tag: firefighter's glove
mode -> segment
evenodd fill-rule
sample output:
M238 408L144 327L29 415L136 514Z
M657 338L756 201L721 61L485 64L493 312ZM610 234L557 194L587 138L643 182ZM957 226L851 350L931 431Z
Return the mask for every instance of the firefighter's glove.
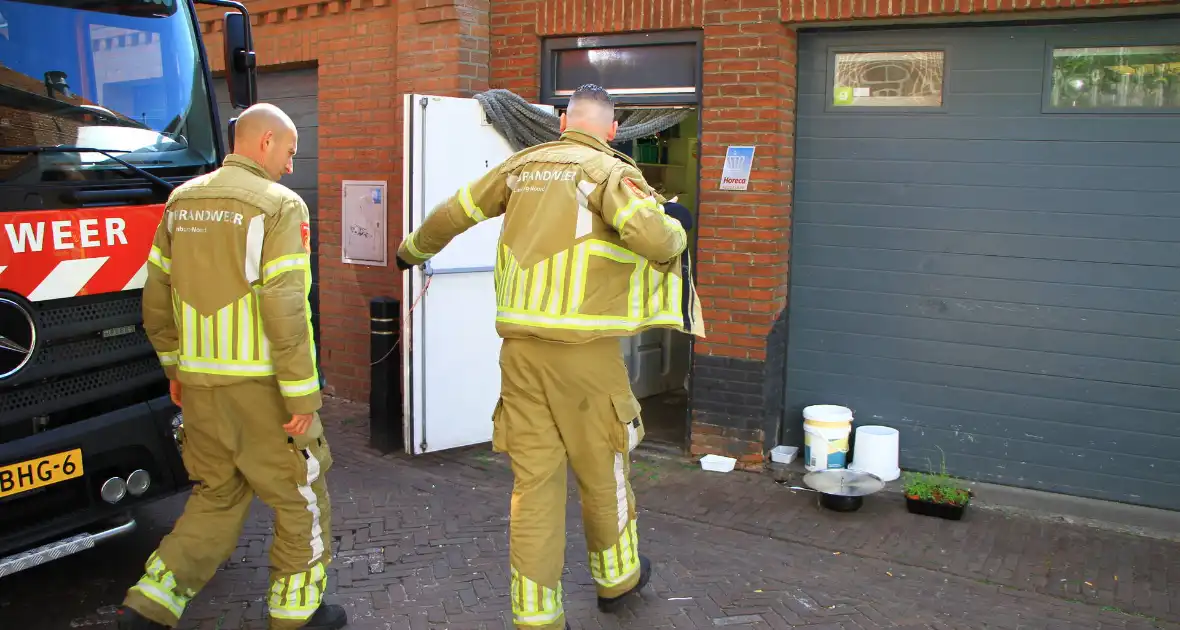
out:
M402 271L410 269L414 266L406 262L398 256L395 256L396 261L396 265L399 271Z
M667 215L677 220L682 226L686 233L691 230L693 226L693 218L691 213L688 208L681 204L669 201L663 205L664 210Z

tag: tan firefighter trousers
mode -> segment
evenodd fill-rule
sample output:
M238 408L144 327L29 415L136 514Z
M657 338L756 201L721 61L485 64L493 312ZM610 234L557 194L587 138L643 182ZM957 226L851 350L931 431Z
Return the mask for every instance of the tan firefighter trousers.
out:
M127 593L125 604L153 621L175 628L187 604L213 576L218 566L233 553L255 492L275 513L274 538L270 551L271 577L268 600L271 630L300 629L321 603L331 551L329 498L324 477L333 462L318 416L304 436L289 437L282 426L291 420L276 383L260 381L214 388L182 387L184 423L183 460L194 486L181 517L146 563L146 573Z
M501 349L502 392L494 413L493 449L509 454L514 475L510 519L511 604L516 628L564 629L561 577L563 571L566 534L567 462L572 466L579 490L590 568L599 597L616 597L636 586L640 572L635 503L628 477L630 452L644 437L639 406L631 390L618 339L610 338L583 344L564 344L535 340L505 339Z

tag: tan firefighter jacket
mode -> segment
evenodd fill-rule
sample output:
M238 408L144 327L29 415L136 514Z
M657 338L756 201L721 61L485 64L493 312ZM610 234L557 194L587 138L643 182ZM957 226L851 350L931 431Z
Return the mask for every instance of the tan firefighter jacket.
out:
M273 382L281 391L290 414L311 413L321 408L321 397L307 300L311 285L309 211L298 195L269 178L263 169L247 158L230 154L219 170L187 182L172 192L150 250L147 281L143 293L143 316L145 329L169 378L190 386L215 387L255 379Z
M686 234L680 223L663 212L664 198L652 190L633 161L594 137L570 130L560 140L521 150L435 208L418 229L404 238L397 256L416 266L430 259L459 234L478 223L503 214L504 219L495 266L498 334L505 338L530 337L559 342L576 343L607 336L628 336L652 327L670 328L704 337L701 313L692 282Z

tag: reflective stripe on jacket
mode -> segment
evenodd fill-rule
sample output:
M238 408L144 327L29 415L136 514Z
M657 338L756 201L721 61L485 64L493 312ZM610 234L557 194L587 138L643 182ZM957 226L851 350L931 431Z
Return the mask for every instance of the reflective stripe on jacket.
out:
M321 400L308 301L311 279L308 209L298 195L269 178L260 166L241 156L229 155L220 169L179 186L170 196L149 255L148 276L143 295L144 327L168 376L186 385L208 387L231 384L246 379L270 379L281 390L290 413L310 413L320 408Z
M431 211L421 226L404 239L397 254L405 261L418 265L430 259L457 235L482 221L504 215L495 265L498 334L504 338L531 337L563 342L581 342L608 336L627 336L652 327L670 328L704 337L700 309L691 278L686 234L679 222L663 213L663 198L650 187L633 161L594 137L570 130L557 141L522 150L465 187Z

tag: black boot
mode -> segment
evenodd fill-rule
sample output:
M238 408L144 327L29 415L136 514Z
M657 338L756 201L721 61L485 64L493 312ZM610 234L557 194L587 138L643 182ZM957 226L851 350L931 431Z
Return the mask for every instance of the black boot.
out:
M346 611L341 606L332 604L321 604L317 610L302 628L302 630L339 630L347 626L348 622Z
M640 556L640 575L639 580L633 588L619 596L612 598L608 598L598 597L598 607L601 612L608 613L617 613L622 607L624 598L633 594L638 594L640 590L646 586L650 579L652 571L652 565L648 557Z
M141 615L133 609L126 607L120 607L117 612L117 626L118 630L167 630L168 626L154 622Z

